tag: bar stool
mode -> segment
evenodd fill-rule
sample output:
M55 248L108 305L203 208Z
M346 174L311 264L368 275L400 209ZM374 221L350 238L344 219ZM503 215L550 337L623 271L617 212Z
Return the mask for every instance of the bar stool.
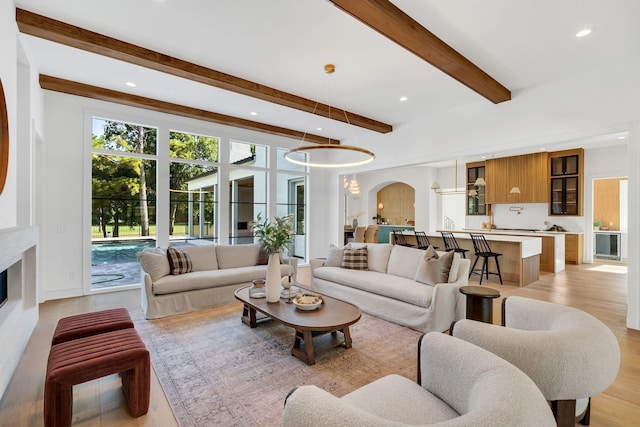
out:
M428 238L425 232L421 231L416 231L415 234L417 242L417 247L418 249L425 250L430 246L437 250L438 249L440 249L436 246L431 245Z
M368 225L365 231L365 243L378 243L378 236L379 226L377 225Z
M401 246L409 247L413 247L413 245L407 242L405 237L401 230L400 231L392 230L392 233L394 237L394 241L396 245L397 244Z
M453 251L461 254L462 258L466 258L466 254L469 250L460 247L457 241L454 236L452 232L441 232L442 237L445 245L445 251L448 252Z
M499 264L498 257L503 255L492 251L484 235L478 235L470 234L474 248L476 257L470 272L469 277L474 273L478 273L474 269L480 257L484 258L480 275L480 286L482 283L483 277L486 272L486 277L488 281L489 274L498 274L501 286L503 284ZM489 271L488 260L489 257L494 257L498 273Z

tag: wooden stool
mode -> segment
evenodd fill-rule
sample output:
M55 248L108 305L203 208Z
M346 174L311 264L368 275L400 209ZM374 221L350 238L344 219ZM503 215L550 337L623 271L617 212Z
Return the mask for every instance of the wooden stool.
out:
M134 328L134 325L127 310L123 308L114 309L88 313L66 317L59 320L52 339L52 345L76 339L121 329Z
M71 426L73 407L73 386L88 381L116 373L120 373L122 380L122 387L126 403L132 416L138 417L147 413L150 399L150 363L149 352L135 329L128 328L64 342L53 346L49 356L46 374L44 396L44 415L45 427Z
M478 286L465 286L459 288L459 292L467 296L466 307L466 318L492 324L493 314L493 304L492 299L500 297L500 292L491 288Z

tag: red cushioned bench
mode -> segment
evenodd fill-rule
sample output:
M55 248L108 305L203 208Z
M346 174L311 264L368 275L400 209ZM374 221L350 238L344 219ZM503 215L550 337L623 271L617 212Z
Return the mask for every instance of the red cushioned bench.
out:
M150 397L150 360L148 350L135 329L128 328L68 341L52 346L48 361L45 383L44 398L44 415L45 427L71 426L73 407L73 386L88 381L120 372L125 400L132 416L137 417L147 414Z
M107 332L129 328L135 328L128 311L124 308L119 308L76 315L63 318L59 320L52 339L52 345L76 339Z

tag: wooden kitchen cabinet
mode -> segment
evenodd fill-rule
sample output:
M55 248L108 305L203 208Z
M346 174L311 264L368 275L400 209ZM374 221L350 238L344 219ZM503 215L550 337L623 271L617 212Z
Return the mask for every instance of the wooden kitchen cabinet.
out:
M475 183L478 178L482 178L486 180L485 169L485 162L466 163L467 175L466 187L467 191L467 198L466 215L488 215L486 200L486 186L476 186Z
M565 263L570 264L574 264L578 265L582 264L583 260L583 253L584 233L565 233Z
M487 204L500 203L547 203L549 199L549 187L548 183L549 169L548 154L545 152L487 160L485 163L487 180L486 196ZM514 187L520 188L520 194L513 194L509 191Z
M549 153L549 179L548 188L550 189L549 206L549 215L554 215L583 216L583 189L584 149L575 149Z

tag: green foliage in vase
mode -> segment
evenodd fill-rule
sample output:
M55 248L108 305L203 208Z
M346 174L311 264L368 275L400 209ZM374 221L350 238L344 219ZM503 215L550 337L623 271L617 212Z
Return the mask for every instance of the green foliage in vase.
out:
M266 219L262 219L259 213L256 219L252 224L254 234L258 239L262 249L266 250L270 254L279 252L293 242L294 237L293 222L292 224L293 216L289 215L282 217L274 217L273 223Z

